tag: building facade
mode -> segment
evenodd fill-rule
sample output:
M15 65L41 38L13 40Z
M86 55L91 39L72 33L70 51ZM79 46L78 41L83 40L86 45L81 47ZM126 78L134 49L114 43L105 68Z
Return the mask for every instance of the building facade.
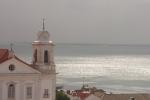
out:
M54 59L53 50L54 45L52 41L50 39L49 33L46 31L45 30L43 26L43 30L39 32L38 31L37 38L32 44L33 49L32 64L29 64L24 61L23 61L14 54L13 50L4 49L0 49L0 100L55 100L56 84L56 75Z

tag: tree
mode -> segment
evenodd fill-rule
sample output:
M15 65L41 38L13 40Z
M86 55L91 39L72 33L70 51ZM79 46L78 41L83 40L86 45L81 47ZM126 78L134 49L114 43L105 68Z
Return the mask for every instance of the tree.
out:
M70 98L62 91L56 91L56 100L70 100Z

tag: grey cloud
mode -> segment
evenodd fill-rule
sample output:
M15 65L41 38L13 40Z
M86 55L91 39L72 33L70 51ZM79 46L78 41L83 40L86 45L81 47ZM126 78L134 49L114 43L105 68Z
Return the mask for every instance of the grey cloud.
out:
M0 3L0 42L15 41L30 41L30 42L34 40L37 32L41 29L42 21L42 17L46 18L46 29L51 33L52 39L56 42L65 42L70 43L74 42L89 43L114 43L143 44L150 44L150 11L149 13L150 5L150 0L1 0Z

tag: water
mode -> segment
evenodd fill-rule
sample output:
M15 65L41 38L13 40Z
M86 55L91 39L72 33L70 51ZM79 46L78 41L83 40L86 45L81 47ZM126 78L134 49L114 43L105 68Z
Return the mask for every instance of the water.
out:
M150 92L150 45L108 45L86 44L56 44L55 51L55 57L56 69L59 74L57 76L57 84L59 85L63 85L65 88L70 89L77 89L81 87L84 81L92 87L93 86L103 89L109 92L143 92L145 93ZM14 47L16 55L29 63L31 63L32 57L32 48L30 43L16 43ZM0 45L0 47L8 48L10 46L6 45Z

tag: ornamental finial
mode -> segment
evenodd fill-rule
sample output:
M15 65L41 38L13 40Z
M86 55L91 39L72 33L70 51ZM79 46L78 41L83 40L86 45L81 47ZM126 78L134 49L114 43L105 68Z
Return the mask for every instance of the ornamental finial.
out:
M13 43L10 43L10 51L13 52Z
M43 17L43 31L45 31L45 19Z

